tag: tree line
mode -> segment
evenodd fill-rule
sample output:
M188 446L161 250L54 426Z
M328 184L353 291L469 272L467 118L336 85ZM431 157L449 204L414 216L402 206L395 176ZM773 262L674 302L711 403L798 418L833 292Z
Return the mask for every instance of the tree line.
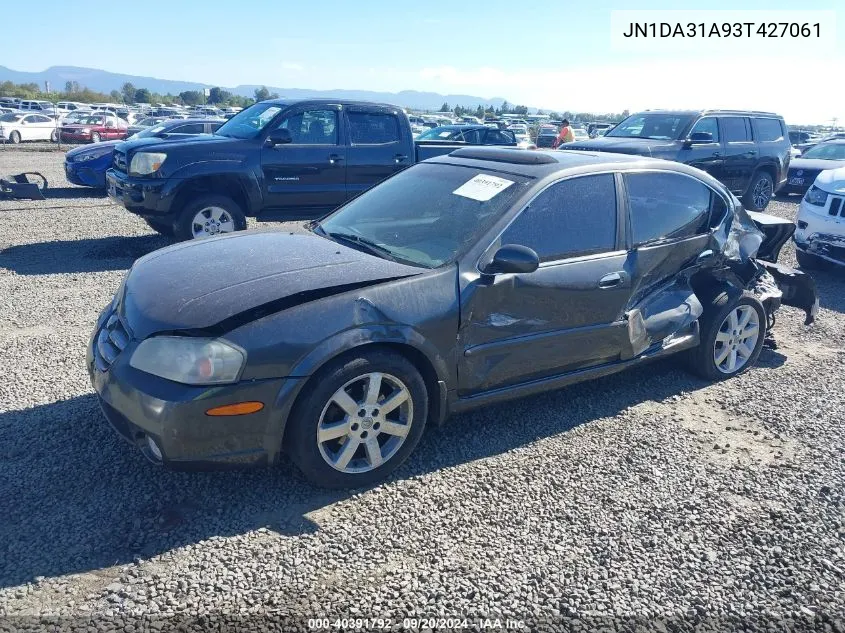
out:
M444 102L439 111L441 113L450 113L456 116L474 116L480 119L498 117L504 114L528 115L528 108L523 105L512 106L505 100L500 107L478 105L474 108L458 105L453 107ZM584 112L565 111L561 112L541 110L537 110L537 114L542 115L548 114L551 120L559 120L566 119L574 121L618 122L630 115L627 109L619 113L610 113L600 114Z
M253 98L237 95L218 87L211 87L207 96L203 90L183 91L176 95L168 93L163 94L152 91L144 87L137 87L131 82L124 83L119 90L115 89L108 93L92 90L76 81L65 81L64 90L46 90L47 86L41 86L35 82L18 84L9 81L5 81L0 84L0 96L18 98L27 100L68 101L88 103L97 102L109 102L122 103L127 105L140 104L161 103L183 105L205 105L246 107L258 101L279 97L278 93L271 93L265 86L255 89Z

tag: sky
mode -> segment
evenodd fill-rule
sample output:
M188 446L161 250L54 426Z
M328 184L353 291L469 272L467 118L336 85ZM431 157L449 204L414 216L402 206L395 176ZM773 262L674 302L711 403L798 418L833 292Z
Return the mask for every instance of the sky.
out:
M679 2L602 0L579 2L556 0L460 2L436 0L408 3L395 0L320 0L316 3L282 0L239 3L205 0L195 3L172 0L161 10L140 4L132 11L119 10L116 22L100 22L95 29L68 29L68 19L83 25L85 16L102 15L102 0L74 0L71 19L66 0L39 0L39 10L62 19L38 20L38 44L33 46L31 29L4 29L0 38L0 64L19 71L40 71L55 65L87 66L121 73L200 82L229 87L241 84L265 84L284 88L357 89L384 91L415 90L505 98L512 103L562 111L613 112L651 108L747 108L779 112L791 123L845 123L845 2L822 0L709 1L688 7L719 11L756 11L745 18L763 22L775 19L812 23L821 15L825 34L821 40L667 39L641 43L622 40L613 12L636 9L646 21L676 20Z

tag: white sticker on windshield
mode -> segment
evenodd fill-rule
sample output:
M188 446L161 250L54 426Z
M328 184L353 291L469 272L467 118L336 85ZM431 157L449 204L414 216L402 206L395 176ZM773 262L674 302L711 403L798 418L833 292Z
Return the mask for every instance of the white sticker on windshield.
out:
M453 194L458 195L482 202L488 201L510 186L515 182L502 178L485 174L479 174L454 191Z

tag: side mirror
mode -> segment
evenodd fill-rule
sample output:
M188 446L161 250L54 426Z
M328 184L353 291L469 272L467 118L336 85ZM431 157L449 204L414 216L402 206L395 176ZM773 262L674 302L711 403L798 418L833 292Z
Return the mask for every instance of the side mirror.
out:
M539 256L533 249L520 245L507 244L500 247L495 253L492 260L485 268L484 273L490 275L509 273L530 273L536 271L539 266Z
M686 143L688 146L696 144L713 143L713 137L711 133L703 132L696 132L691 134Z
M273 147L277 145L288 144L292 143L292 137L289 130L286 128L279 128L270 132L266 140L266 144L271 147Z

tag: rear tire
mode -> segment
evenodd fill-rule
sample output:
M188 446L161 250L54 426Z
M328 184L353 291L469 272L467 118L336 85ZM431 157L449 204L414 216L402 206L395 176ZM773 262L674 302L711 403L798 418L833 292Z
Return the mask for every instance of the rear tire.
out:
M50 135L50 142L55 143L59 142L58 141L58 132L55 130L53 130Z
M21 138L20 133L16 131L12 131L9 136L9 139L10 143L14 144L18 144L21 142Z
M244 213L236 202L230 198L222 195L211 194L200 196L187 204L180 215L174 229L174 234L178 240L184 241L239 231L246 230L246 218Z
M720 292L708 302L704 302L704 312L699 320L700 332L700 344L688 352L687 360L689 369L700 377L712 381L723 380L743 373L755 364L761 352L766 333L767 317L763 305L752 293L744 292L738 296L731 297L728 292Z
M753 177L748 189L742 199L743 204L746 209L753 211L761 211L765 209L773 196L774 188L774 184L771 175L765 171L758 171Z
M310 379L290 416L283 443L285 451L310 482L325 488L353 488L367 486L384 479L408 457L421 439L428 414L428 395L425 383L418 370L404 356L388 351L363 351L356 357L347 356L331 362ZM376 375L378 382L374 395L369 395ZM387 403L401 401L390 408ZM340 407L337 402L345 402L347 406Z
M818 257L809 253L806 253L800 250L796 249L796 259L801 269L808 270L828 270L832 267L832 263Z

